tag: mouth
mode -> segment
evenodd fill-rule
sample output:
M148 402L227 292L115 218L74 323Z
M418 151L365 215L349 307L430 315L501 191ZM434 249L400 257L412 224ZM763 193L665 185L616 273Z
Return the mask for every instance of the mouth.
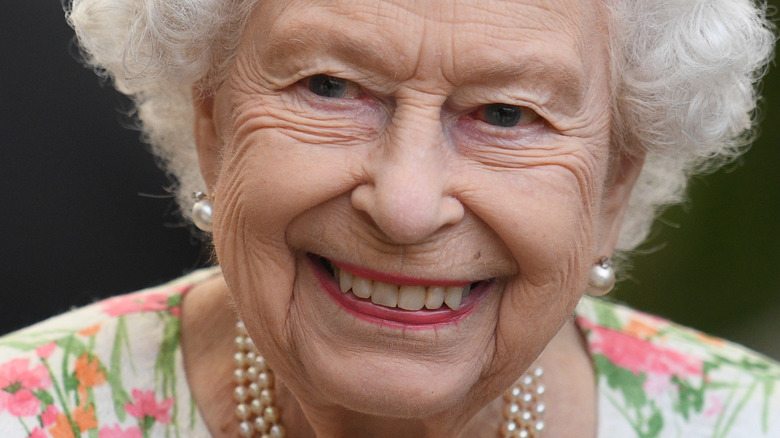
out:
M309 254L308 259L321 286L344 310L362 319L382 325L425 328L458 322L470 314L494 283L494 279L481 280L475 282L413 278L400 275L379 273L342 262L332 261L320 256Z

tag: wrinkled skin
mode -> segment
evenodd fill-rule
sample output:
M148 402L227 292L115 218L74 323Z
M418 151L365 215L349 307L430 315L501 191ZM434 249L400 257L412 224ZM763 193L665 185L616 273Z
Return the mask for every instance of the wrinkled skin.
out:
M202 170L215 205L214 244L225 279L222 287L290 396L282 410L290 419L299 406L308 426L286 425L291 435L305 436L311 426L318 436L458 436L473 418L501 421L484 409L533 363L563 327L571 326L570 317L585 288L587 272L599 257L612 254L627 199L638 171L636 161L610 152L610 93L606 19L601 6L588 0L456 1L347 0L267 1L254 10L228 79L215 90L195 94L197 142ZM305 255L309 253L378 271L415 277L473 282L495 278L493 287L467 319L431 329L407 330L375 324L346 313L322 290ZM342 78L345 91L341 97L326 97L312 92L311 76L321 74ZM522 116L514 127L491 125L487 104L513 104ZM555 350L576 362L583 354L581 345L570 337ZM201 324L221 313L206 305ZM214 430L236 421L227 418L211 422Z

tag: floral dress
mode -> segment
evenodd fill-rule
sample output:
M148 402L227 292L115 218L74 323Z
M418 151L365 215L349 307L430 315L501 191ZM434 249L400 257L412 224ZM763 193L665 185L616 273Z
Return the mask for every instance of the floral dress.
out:
M576 310L576 321L586 336L597 377L599 438L616 437L745 438L780 437L780 364L738 345L677 325L666 320L611 303L585 297Z
M132 294L116 297L79 309L0 338L0 438L79 438L210 437L195 404L186 381L180 346L179 305L184 294L195 285L218 273L217 269L199 271L165 285ZM598 438L780 437L780 365L738 346L609 302L584 297L574 316L590 347L598 388Z
M211 437L197 410L186 380L180 346L180 303L183 296L192 286L216 274L215 270L203 270L158 288L112 298L62 315L0 338L0 438L76 438Z

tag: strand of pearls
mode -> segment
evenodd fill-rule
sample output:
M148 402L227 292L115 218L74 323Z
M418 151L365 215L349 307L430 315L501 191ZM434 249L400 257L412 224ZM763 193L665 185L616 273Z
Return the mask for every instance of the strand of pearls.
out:
M234 397L237 402L236 413L239 420L239 433L241 437L282 438L286 436L278 409L274 404L274 376L263 356L259 354L243 323L240 320L237 324L238 334L235 338L236 352L234 356L235 365L234 378L235 384ZM545 426L542 416L547 408L542 400L546 388L541 381L543 370L540 366L522 375L504 394L505 404L503 412L505 420L500 427L500 435L505 438L540 438Z
M259 354L243 323L239 321L237 325L239 333L235 338L235 343L237 350L234 356L236 367L234 374L235 387L234 397L237 402L236 415L240 421L239 428L239 436L248 438L259 436L263 438L285 438L285 431L280 422L280 415L278 409L274 404L274 376L272 370L268 367L264 357Z
M504 397L506 403L503 411L505 420L500 429L501 436L507 438L536 438L540 437L546 425L542 419L546 406L542 399L546 389L541 380L544 371L541 367L537 367L525 373L505 392Z

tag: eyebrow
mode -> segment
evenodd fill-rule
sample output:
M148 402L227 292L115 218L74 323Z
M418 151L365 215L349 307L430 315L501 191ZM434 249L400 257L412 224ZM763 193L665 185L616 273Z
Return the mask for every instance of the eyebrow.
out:
M546 99L541 104L561 113L569 114L578 112L585 100L586 88L582 64L550 56L541 56L538 49L532 50L527 55L523 53L511 53L486 47L484 51L480 51L481 59L467 58L455 59L453 77L445 77L449 82L458 86L484 86L497 89L524 83L523 88L532 90L538 97ZM414 75L415 65L404 66L399 60L404 56L401 46L388 39L358 36L345 29L330 27L326 29L311 27L304 23L271 33L263 45L265 56L280 68L284 68L279 61L311 52L332 57L354 68L387 77L396 84Z
M325 30L302 25L287 28L280 32L273 32L263 44L266 57L277 62L295 56L312 52L326 55L370 71L382 74L399 70L399 62L402 52L400 46L394 46L390 40L379 41L373 38L359 38L344 29L329 28Z
M549 99L543 104L565 113L577 112L582 106L586 97L586 86L583 69L579 68L576 64L563 61L558 58L542 57L536 54L525 55L517 53L509 56L499 56L491 57L477 65L461 67L463 71L459 72L459 83L466 85L489 85L497 88L506 87L510 88L519 82L525 82L523 88L543 93L543 97Z

